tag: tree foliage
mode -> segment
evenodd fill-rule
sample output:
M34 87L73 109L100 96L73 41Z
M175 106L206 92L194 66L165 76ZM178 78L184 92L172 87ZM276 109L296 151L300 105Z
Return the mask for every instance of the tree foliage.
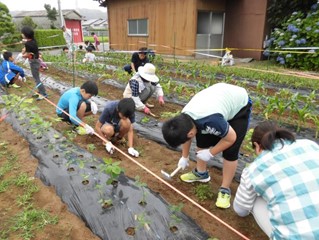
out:
M319 42L319 2L311 6L309 10L305 13L298 11L293 12L283 24L279 27L274 29L271 34L271 38L266 41L267 48L263 55L275 57L276 61L280 64L290 68L298 68L304 70L312 70L319 71L319 64L318 51L316 48ZM298 48L297 52L292 48Z
M20 22L21 28L25 26L28 26L32 28L33 29L37 28L37 25L30 16L25 16L21 22L21 24Z
M14 33L15 27L12 20L12 16L10 15L9 10L6 5L0 2L0 37L3 38L9 36Z
M47 16L48 18L51 22L51 28L54 29L56 28L54 24L54 23L57 19L58 13L55 7L51 8L51 5L49 4L45 4L44 7L47 12Z
M309 10L311 6L317 2L317 0L269 0L269 2L267 12L268 17L267 18L271 29L282 25L282 23L286 22L293 12L299 11L303 13L305 13Z

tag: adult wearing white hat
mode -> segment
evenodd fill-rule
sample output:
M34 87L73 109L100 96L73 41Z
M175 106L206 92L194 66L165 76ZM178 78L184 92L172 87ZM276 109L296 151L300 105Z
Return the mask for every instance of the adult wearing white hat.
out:
M156 69L154 65L150 63L146 63L145 65L138 68L138 72L130 79L127 85L123 94L123 98L131 98L134 100L135 104L137 110L142 111L147 114L151 113L150 109L155 106L148 103L147 104L147 100L155 93L157 95L158 99L160 105L164 105L164 94L161 86L159 83L159 79L155 73Z

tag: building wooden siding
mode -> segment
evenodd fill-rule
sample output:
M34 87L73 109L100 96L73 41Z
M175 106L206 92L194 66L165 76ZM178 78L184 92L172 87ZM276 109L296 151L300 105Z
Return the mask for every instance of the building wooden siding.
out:
M262 51L260 51L263 47L263 43L265 36L266 32L267 20L266 16L267 12L267 0L243 0L239 1L227 1L226 9L225 26L224 46L228 47L246 49L248 50L234 51L232 52L235 57L249 57L260 60L262 57Z
M116 50L136 50L143 46L153 49L162 54L172 54L190 56L194 56L194 51L196 47L197 27L197 15L198 11L225 12L225 16L224 37L223 46L231 48L251 48L261 49L265 33L267 0L172 0L108 0L107 5L109 17L109 34L110 48ZM128 19L148 19L148 36L128 36ZM262 56L262 51L233 51L234 57L251 57L259 60Z
M112 1L108 1L110 47L114 49L125 50L136 50L142 46L146 46L164 54L189 55L194 55L193 51L196 45L197 15L197 7L208 10L217 6L218 10L224 9L224 0L220 0L213 4L208 1L203 0L199 1L195 0L129 0L118 0ZM128 36L127 19L143 19L148 18L148 36Z

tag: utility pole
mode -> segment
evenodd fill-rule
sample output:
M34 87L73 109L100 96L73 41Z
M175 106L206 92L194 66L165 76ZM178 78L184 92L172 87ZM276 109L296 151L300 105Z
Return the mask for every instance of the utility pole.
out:
M60 22L61 26L64 26L65 25L63 15L62 13L61 2L62 1L58 0L58 9L60 18Z

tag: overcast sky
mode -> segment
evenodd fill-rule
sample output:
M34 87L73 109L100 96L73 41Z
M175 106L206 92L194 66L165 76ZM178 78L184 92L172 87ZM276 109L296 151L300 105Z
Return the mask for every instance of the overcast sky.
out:
M44 4L50 4L52 8L53 7L55 7L58 11L58 0L0 0L3 3L8 7L9 11L21 11L28 10L26 11L35 10L45 10L44 8ZM62 9L75 9L80 8L95 9L100 10L104 12L106 12L106 8L102 7L99 7L99 5L98 1L88 0L60 0Z

